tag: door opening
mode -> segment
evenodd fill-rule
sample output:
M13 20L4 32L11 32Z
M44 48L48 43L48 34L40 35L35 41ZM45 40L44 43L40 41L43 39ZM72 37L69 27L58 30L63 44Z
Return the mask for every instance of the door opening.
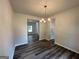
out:
M28 21L27 25L28 37L28 42L31 43L32 43L39 40L39 21L33 20L32 21Z

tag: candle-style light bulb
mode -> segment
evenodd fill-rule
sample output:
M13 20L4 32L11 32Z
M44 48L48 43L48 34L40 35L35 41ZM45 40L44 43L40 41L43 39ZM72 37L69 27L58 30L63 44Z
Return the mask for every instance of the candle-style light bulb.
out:
M50 17L49 19L48 17L48 21L51 21Z

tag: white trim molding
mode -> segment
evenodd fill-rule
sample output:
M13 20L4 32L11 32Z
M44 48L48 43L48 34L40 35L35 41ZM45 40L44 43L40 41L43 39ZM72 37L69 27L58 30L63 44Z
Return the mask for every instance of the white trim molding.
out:
M79 54L79 52L66 46L60 44L56 42L54 43L56 44L67 49L72 51L78 54Z

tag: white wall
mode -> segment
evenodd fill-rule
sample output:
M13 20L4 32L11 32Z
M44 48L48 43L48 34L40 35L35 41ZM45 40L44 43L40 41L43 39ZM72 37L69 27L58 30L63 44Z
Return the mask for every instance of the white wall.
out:
M14 51L14 42L12 36L12 15L13 17L12 9L8 0L0 0L0 56L9 56L9 59L11 59L13 55Z
M55 21L56 25L55 23L56 37L56 44L58 44L73 51L79 53L79 34L78 36L79 32L79 7L77 7L61 12L60 13L55 15L56 20Z
M40 18L29 15L18 13L14 13L14 19L13 17L14 23L13 21L14 26L14 30L16 38L15 36L15 46L22 45L23 44L27 44L28 42L28 37L27 33L28 35L27 28L27 19L30 20L28 19L36 20L40 20L38 19Z
M48 33L49 41L51 39L55 39L55 21L54 17L50 18L52 17L49 18L52 20L48 21L47 25L48 23Z
M14 22L14 30L16 34L14 35L16 36L15 39L15 46L22 45L23 44L27 44L28 42L28 40L27 33L28 35L27 30L27 20L38 20L38 22L41 18L34 16L24 14L18 13L14 13L14 20L13 18ZM39 32L40 40L43 39L48 39L48 28L46 27L48 27L47 24L48 23L39 23ZM26 34L25 35L25 33L26 33ZM44 34L45 34L45 35L44 36ZM26 37L25 38L25 36L26 36Z
M14 25L14 33L15 37L14 35L15 41L15 46L22 45L23 44L27 44L28 43L27 34L27 19L26 15L17 13L14 13L13 23Z
M48 24L46 23L40 22L40 29L39 27L40 31L40 40L44 39L48 39Z

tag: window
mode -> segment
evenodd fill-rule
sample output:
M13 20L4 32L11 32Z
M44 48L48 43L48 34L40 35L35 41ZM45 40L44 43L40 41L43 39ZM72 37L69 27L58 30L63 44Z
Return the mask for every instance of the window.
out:
M28 27L28 32L32 32L32 26L30 24Z

